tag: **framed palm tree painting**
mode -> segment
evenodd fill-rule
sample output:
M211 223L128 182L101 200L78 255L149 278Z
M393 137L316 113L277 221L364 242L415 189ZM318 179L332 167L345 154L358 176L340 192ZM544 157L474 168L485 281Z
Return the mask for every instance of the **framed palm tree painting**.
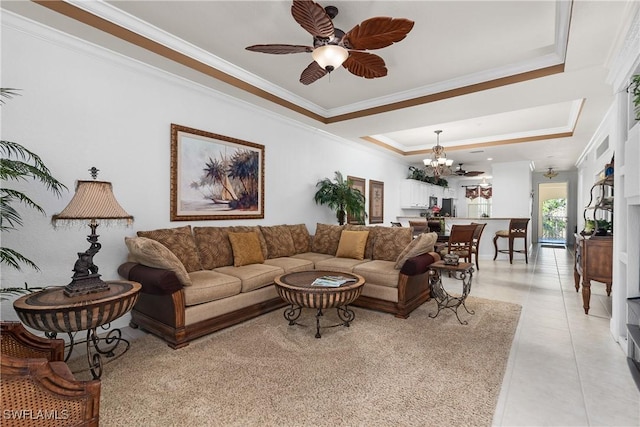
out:
M172 221L216 220L239 219L255 219L264 218L264 145L254 143L174 124L171 124L171 148L170 217Z

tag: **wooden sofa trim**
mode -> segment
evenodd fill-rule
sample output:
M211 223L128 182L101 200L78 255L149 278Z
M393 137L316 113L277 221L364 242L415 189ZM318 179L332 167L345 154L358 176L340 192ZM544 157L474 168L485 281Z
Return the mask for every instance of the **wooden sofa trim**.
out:
M182 287L174 272L144 266L134 263L124 263L118 270L119 274L126 279L141 283L142 289L135 307L131 311L131 327L140 327L164 339L172 349L186 346L192 340L285 306L287 303L279 297L189 325L185 325L185 299ZM437 253L427 253L408 259L400 270L398 282L398 303L365 296L361 296L351 305L390 313L400 318L407 318L412 311L431 298L428 277L430 264L439 259Z

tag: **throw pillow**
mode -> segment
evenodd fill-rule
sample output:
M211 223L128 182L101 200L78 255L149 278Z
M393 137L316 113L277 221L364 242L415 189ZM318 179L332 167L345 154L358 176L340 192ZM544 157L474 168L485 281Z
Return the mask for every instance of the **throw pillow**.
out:
M377 260L396 261L399 255L412 241L412 235L411 228L407 227L388 227L378 226L372 228L371 232L373 240L373 250L372 259Z
M437 233L432 232L430 233L423 233L419 235L408 245L405 248L398 257L394 268L398 270L402 268L407 259L430 252L434 252L434 247L437 240Z
M234 266L238 267L251 264L259 264L264 262L264 258L257 233L253 232L229 232L228 236L232 247L234 259Z
M282 225L278 226L259 226L266 242L268 257L269 259L274 258L293 256L296 252L295 245L289 229L286 225Z
M149 267L170 270L174 272L180 282L184 286L189 286L193 284L182 262L167 247L152 239L141 237L125 237L125 243L129 251L130 260Z
M232 226L228 228L228 232L255 232L258 238L262 252L264 258L266 259L268 255L268 250L265 239L258 225L254 226Z
M297 224L295 225L288 225L289 230L293 240L296 254L301 253L310 252L310 243L311 239L307 228L305 224Z
M364 258L365 249L369 232L367 231L354 231L342 230L341 236L335 257L358 259L356 260L363 260Z
M314 234L312 245L312 252L321 253L335 256L343 228L343 226L317 223L315 235Z
M194 227L193 232L201 263L203 268L207 270L212 270L219 267L229 266L233 265L233 252L227 234L227 227Z
M184 266L187 272L200 271L202 268L194 238L191 231L191 226L180 227L167 229L160 229L149 231L137 231L138 237L146 237L157 241L165 246L178 257Z
M369 236L367 240L364 256L365 259L372 259L373 255L373 241L374 241L372 233L369 233ZM351 231L370 231L373 227L362 225L351 224L347 223L344 229Z

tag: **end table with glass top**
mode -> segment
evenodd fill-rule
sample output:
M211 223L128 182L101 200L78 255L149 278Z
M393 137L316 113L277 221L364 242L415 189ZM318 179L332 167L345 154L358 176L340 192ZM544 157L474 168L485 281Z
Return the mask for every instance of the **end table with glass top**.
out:
M57 333L68 333L70 341L65 359L67 362L75 344L86 343L88 367L82 371L90 370L93 378L98 379L102 375L103 365L102 355L114 361L127 351L130 345L129 341L123 338L120 329L111 329L103 338L98 335L97 328L101 327L106 330L111 322L119 318L131 310L137 301L141 287L140 283L129 281L108 281L109 290L72 297L64 296L64 287L51 287L39 292L23 296L14 302L14 307L21 321L31 328L45 332L47 338L56 338ZM75 332L87 330L86 341L75 342Z

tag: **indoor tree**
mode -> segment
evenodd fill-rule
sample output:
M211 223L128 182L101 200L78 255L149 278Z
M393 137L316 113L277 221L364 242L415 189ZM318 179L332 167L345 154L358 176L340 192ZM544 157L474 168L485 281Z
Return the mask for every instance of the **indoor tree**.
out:
M316 204L325 205L336 211L336 216L339 224L343 226L347 214L363 223L366 216L365 207L365 197L359 190L352 187L353 183L349 180L345 180L340 172L336 170L333 182L329 178L325 178L317 182L316 187L318 189L314 197Z
M7 187L7 183L32 180L38 181L58 197L66 186L53 177L50 171L39 156L16 142L0 140L0 180L3 184L0 188L0 229L1 233L13 231L24 225L23 220L15 205L20 205L37 211L41 213L46 214L42 207L22 191ZM16 250L0 245L0 264L5 265L20 271L22 264L39 271L38 266L31 260ZM0 88L0 104L4 104L4 98L10 98L16 94L15 89ZM4 288L3 292L21 291L24 288Z

